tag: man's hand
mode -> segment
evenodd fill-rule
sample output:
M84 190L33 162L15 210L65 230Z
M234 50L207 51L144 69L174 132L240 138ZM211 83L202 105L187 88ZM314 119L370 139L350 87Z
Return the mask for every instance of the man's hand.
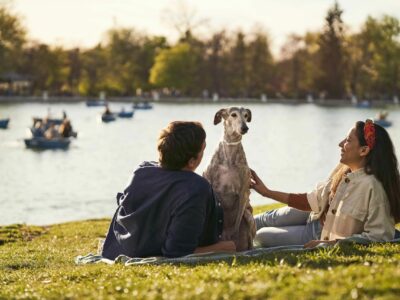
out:
M208 246L200 247L196 248L194 252L195 253L217 252L236 252L236 246L234 242L232 241L220 241L216 243Z
M330 241L322 240L312 240L308 242L304 245L304 248L311 248L315 247L320 244L324 243L325 244L333 245L338 241L334 240L328 240Z

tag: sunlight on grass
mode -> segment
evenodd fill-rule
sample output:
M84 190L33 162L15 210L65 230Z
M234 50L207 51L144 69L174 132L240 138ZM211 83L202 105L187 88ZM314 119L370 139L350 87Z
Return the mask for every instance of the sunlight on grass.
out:
M101 219L59 224L45 228L33 226L19 225L0 227L0 237L4 241L0 249L0 299L7 298L48 298L99 299L104 298L137 299L264 299L268 297L280 299L307 299L319 297L333 299L367 298L396 299L400 293L400 244L377 244L367 247L359 245L343 245L333 248L301 253L275 253L252 259L236 259L231 265L226 263L214 263L196 266L174 265L125 267L120 265L106 265L102 264L78 266L74 264L74 258L78 255L97 252L98 239L104 237L109 223L109 219ZM254 208L255 213L275 207L275 205Z

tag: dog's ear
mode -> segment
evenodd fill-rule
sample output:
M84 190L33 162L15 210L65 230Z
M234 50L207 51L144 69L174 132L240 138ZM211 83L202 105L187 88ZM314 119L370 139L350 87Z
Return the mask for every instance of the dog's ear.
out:
M246 121L249 122L251 122L252 116L251 110L249 109L245 109L245 110L247 113Z
M216 125L220 123L222 119L222 117L226 118L226 114L227 112L225 108L224 109L220 109L215 115L214 120L214 125Z

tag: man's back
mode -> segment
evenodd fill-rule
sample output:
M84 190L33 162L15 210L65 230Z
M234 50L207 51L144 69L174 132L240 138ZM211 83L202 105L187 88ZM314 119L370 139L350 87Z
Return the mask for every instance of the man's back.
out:
M209 245L217 242L220 229L214 224L222 224L222 213L218 213L211 187L205 179L193 172L187 171L172 171L160 167L155 163L145 162L135 172L131 183L119 198L119 206L111 223L103 249L103 256L112 259L121 254L133 257L162 256L176 257L191 254L197 246Z

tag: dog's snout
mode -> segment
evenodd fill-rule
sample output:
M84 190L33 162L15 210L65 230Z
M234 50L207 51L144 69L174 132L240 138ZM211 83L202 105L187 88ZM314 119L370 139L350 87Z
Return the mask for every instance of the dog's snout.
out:
M243 134L244 134L248 132L249 128L248 129L247 125L243 125L241 128L242 135Z

